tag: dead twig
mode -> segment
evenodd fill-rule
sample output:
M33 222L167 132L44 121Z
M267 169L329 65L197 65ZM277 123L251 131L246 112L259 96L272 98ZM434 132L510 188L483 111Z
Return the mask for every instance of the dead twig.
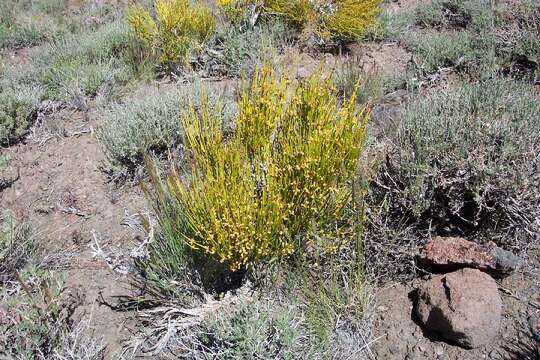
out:
M90 216L86 213L85 213L78 209L74 207L67 207L67 208L57 204L57 207L59 211L63 212L63 213L76 215L85 218L83 219L88 219Z
M11 187L14 183L20 179L20 170L21 169L17 168L17 176L14 178L8 179L4 178L0 178L0 192L6 189Z

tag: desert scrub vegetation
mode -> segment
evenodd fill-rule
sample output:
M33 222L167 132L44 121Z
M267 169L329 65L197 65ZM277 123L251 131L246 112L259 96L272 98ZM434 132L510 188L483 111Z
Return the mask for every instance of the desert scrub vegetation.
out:
M538 59L540 52L539 32L540 6L527 1L517 3L507 2L495 3L485 0L442 0L419 6L415 9L415 22L418 27L425 30L436 29L439 33L426 36L422 31L407 36L404 40L416 55L416 65L421 75L429 75L445 67L451 67L473 79L488 78L496 74L510 75L516 77L534 80L538 73Z
M364 104L373 103L378 97L382 96L386 89L387 75L382 73L381 70L373 66L368 68L360 56L348 56L341 61L336 67L333 73L333 81L338 94L341 98L345 99L356 93L356 99L359 104Z
M209 102L213 104L220 102L222 106L214 108L225 119L224 123L230 123L234 112L234 106L225 100L217 90L210 89L203 91L200 81L167 92L153 93L142 99L129 99L121 103L114 104L103 109L100 116L103 120L103 124L99 129L97 135L104 148L108 167L113 175L130 174L142 164L144 156L151 154L159 157L181 145L183 133L179 118L189 106L199 108L203 97Z
M399 124L389 124L385 130L387 136L385 158L370 190L369 218L371 231L367 230L366 247L369 256L370 244L387 243L386 249L379 249L378 256L393 255L391 248L397 246L413 246L427 235L453 235L471 237L483 241L493 241L508 249L519 252L531 242L538 231L539 172L540 126L538 119L540 108L535 88L528 84L506 79L489 79L472 84L464 83L446 91L419 97L407 106ZM408 245L399 241L411 241Z
M155 77L153 65L144 57L140 55L140 51L126 23L121 20L115 12L98 7L94 11L98 14L103 15L106 20L100 21L91 21L72 32L56 38L40 46L39 50L31 53L29 65L6 65L0 80L0 89L12 91L22 88L39 89L40 100L57 101L69 106L84 108L88 99L96 97L99 103L103 100L110 101L131 85L139 81ZM81 16L92 13L81 10Z
M136 5L128 9L126 16L131 30L140 41L147 47L149 52L156 55L162 65L170 68L189 65L190 56L201 50L202 44L210 38L215 29L215 18L209 8L201 2L188 0L156 0L154 3L155 17L146 9L140 5Z
M437 0L427 4L421 4L415 8L416 22L420 27L455 28L472 28L480 30L488 28L493 24L495 13L492 5L489 1L479 0Z
M94 1L89 1L68 10L68 2L64 0L43 0L39 1L23 0L4 0L0 5L0 48L17 48L38 45L58 39L67 35L93 29L98 25L111 20L116 10L108 4Z
M152 77L152 69L143 63L139 63L134 57L133 39L126 24L119 21L101 26L92 32L68 36L48 44L40 54L33 59L33 74L44 91L44 98L57 101L72 102L85 97L92 97L100 95L104 98L120 91L128 84L136 79Z
M275 57L280 51L284 47L294 42L294 36L290 28L283 21L266 19L262 19L253 26L248 26L244 23L233 22L225 24L217 29L216 33L213 39L209 44L209 48L201 57L200 61L204 69L205 73L211 76L223 76L233 78L239 77L243 74L252 74L256 66L258 66L261 59L270 59Z
M308 1L298 0L292 1L268 0L261 3L242 0L218 1L227 14L233 14L233 18L243 17L256 18L256 14L260 14L280 17L288 21L293 27L309 36L315 36L320 42L327 43L354 40L360 38L373 27L380 10L380 0L351 0L329 1ZM239 12L245 15L238 16Z
M172 303L170 298L165 305L152 309L152 314L164 314L157 317L147 313L143 333L132 345L135 354L174 354L183 358L202 359L240 359L249 358L272 359L292 359L305 358L309 359L362 358L366 353L366 344L371 338L369 319L371 303L370 289L360 268L354 268L354 249L348 248L340 254L331 254L336 261L332 264L325 264L324 269L313 267L313 263L296 266L281 264L276 268L269 268L272 280L255 289L249 283L236 289L233 294L229 293L215 299L210 299L202 293L194 296L201 289L191 284L183 284L183 298ZM186 294L190 294L197 299L186 304ZM163 337L167 325L171 335ZM193 314L195 317L184 317L185 313ZM201 304L201 296L208 299ZM186 273L188 278L194 274ZM186 282L185 276L180 282Z
M22 270L34 257L38 248L32 237L32 228L27 224L18 222L10 211L3 209L0 215L0 270L0 284L5 285L6 282L15 280L15 272Z
M144 187L153 204L158 227L149 220L145 225L151 235L147 256L137 261L143 293L135 302L157 306L144 316L141 338L133 343L133 353L172 354L193 359L286 358L326 359L354 357L363 351L370 336L366 315L370 305L369 284L364 274L360 233L362 220L361 197L363 185L354 182L365 140L369 109L358 107L354 92L340 102L331 78L317 73L305 80L293 80L266 66L257 69L250 81L244 80L240 87L232 130L227 132L219 102L213 103L203 96L198 107L190 106L180 116L186 152L181 166L173 167L163 182L154 162L148 162L151 186Z
M44 1L40 7L41 2L36 3L21 1L4 1L0 6L0 48L32 46L50 40L59 34L62 30L60 25L50 14L64 7L63 1Z
M414 28L415 18L414 12L410 10L395 10L386 8L382 8L377 18L375 25L373 26L365 33L364 37L366 40L377 41L398 41L402 39L404 35Z
M17 89L9 88L11 89L0 87L0 146L9 146L21 139L25 134L34 121L34 116L37 110L39 103L39 91L28 87L21 87Z
M418 60L416 65L422 75L429 75L443 68L448 68L452 67L463 73L469 73L474 76L477 74L491 74L495 71L496 63L496 56L494 52L494 35L486 34L480 36L467 32L453 32L433 35L427 38L421 35L416 36L410 39L410 44L413 48Z
M243 299L227 308L223 307L212 313L194 329L175 337L177 347L183 349L185 356L197 359L242 359L249 358L272 359L318 359L349 358L362 353L362 347L365 343L361 336L370 337L363 317L368 299L363 282L358 284L346 283L333 288L331 283L314 283L307 281L313 287L307 291L307 286L296 283L298 292L288 289L289 293L280 297L276 294L258 293L251 298Z
M33 320L38 320L41 303L34 303L34 301L45 300L44 296L38 300L43 293L35 294L34 290L41 289L37 292L52 290L47 285L47 274L41 272L36 266L39 249L34 237L32 228L28 224L17 221L11 212L3 209L0 218L0 258L1 262L0 269L0 303L8 309L8 313L0 315L0 327L3 335L0 339L0 355L10 358L31 359L34 353L39 354L43 345L46 346L47 330L38 323L34 324ZM45 281L42 287L38 286L41 280ZM9 317L4 319L4 315ZM16 320L21 315L20 319Z
M234 134L231 139L225 139L222 130L222 117L203 100L199 111L193 108L182 119L185 141L193 159L190 178L185 179L175 171L170 174L165 185L161 184L155 173L153 182L156 190L155 207L161 226L168 229L167 236L154 243L153 262L164 268L176 266L179 249L186 246L211 257L235 271L242 269L252 262L286 256L302 250L307 245L299 239L312 228L322 228L336 219L350 198L350 188L347 183L355 172L365 137L365 126L369 115L367 110L357 110L354 94L340 106L330 79L315 75L305 82L295 83L276 75L267 67L263 67L243 89L240 96Z
M77 303L62 296L63 286L63 276L43 260L43 252L38 244L35 231L28 223L20 221L8 210L3 209L0 215L0 332L0 357L12 359L52 359L56 360L73 359L101 359L104 353L104 347L99 339L90 338L82 334L84 324L74 325L70 319Z

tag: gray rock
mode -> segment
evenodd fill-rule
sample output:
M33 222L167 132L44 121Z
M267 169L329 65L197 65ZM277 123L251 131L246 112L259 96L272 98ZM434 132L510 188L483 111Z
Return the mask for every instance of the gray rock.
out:
M470 349L480 347L490 343L498 334L501 321L502 302L495 281L488 275L476 269L465 268L448 274L435 276L430 280L420 285L418 289L418 297L415 308L415 312L426 331L432 331L437 333L443 338L462 347Z
M492 246L489 248L492 256L495 260L495 268L494 270L503 274L508 274L511 272L516 270L520 265L521 261L519 257L508 251L500 248L496 246Z

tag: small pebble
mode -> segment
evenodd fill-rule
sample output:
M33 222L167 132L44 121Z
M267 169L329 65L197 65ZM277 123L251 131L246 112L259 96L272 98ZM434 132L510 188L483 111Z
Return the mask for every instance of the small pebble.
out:
M503 360L503 358L499 352L498 350L492 350L489 354L489 359L492 360Z

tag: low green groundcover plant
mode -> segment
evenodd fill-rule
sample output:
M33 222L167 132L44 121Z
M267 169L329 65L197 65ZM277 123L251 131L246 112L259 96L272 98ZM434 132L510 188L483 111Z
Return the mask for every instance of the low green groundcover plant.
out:
M495 240L508 247L517 249L524 241L530 241L538 231L540 170L539 156L540 140L540 103L533 87L516 81L492 79L472 84L462 84L453 89L419 98L408 105L399 123L386 129L389 146L387 156L373 184L372 193L381 207L383 217L387 217L389 223L410 226L437 234L446 234L476 236L480 239Z
M30 89L12 90L0 91L0 146L4 146L12 144L22 138L32 124L34 115L38 106L38 99L37 92Z

